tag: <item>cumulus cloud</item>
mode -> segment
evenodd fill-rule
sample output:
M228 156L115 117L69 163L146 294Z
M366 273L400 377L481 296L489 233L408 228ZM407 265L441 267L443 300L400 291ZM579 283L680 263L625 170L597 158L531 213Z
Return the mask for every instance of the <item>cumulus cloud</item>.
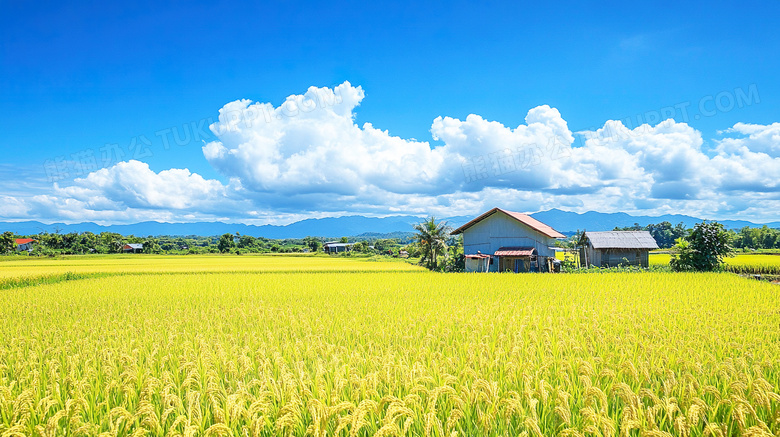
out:
M747 137L733 138L726 138L719 142L718 150L724 153L737 153L742 152L746 149L754 153L763 153L773 158L780 158L780 123L777 122L770 125L765 125L738 123L724 132L729 133L734 133L748 136Z
M121 162L111 167L92 172L84 178L77 178L72 185L58 190L61 194L77 200L83 201L92 206L105 209L113 205L121 205L132 208L166 209L183 210L196 208L201 209L217 202L221 203L228 195L228 188L219 181L205 179L200 175L192 173L187 169L170 169L156 173L149 168L148 164L134 160Z
M394 193L414 193L431 191L431 184L441 184L442 167L446 166L444 153L440 150L431 148L428 143L402 139L375 128L369 122L360 127L354 123L354 110L365 96L363 90L347 82L333 89L312 87L303 95L291 96L279 107L242 100L229 103L220 110L219 121L210 127L220 140L204 145L203 152L207 160L224 175L240 179L243 186L258 194L269 193L285 196L300 196L329 194L339 196L359 196L375 187Z
M766 211L780 211L780 123L765 125L739 123L721 133L724 137L707 143L700 132L685 123L667 120L657 124L628 128L619 121L608 120L598 130L573 133L558 109L545 105L529 109L524 122L513 127L472 114L463 120L442 115L433 120L429 131L435 143L401 138L368 123L356 124L354 115L365 96L363 89L346 82L334 88L310 88L302 95L291 95L280 106L237 99L219 110L219 120L209 127L218 139L202 146L203 157L228 181L209 180L184 168L153 172L147 164L137 161L124 162L68 183L45 195L24 199L7 197L5 214L52 215L107 221L140 217L171 221L224 218L256 223L354 213L371 214L434 214L442 216L473 214L495 205L526 211L560 208L582 212L589 210L651 214L684 213L706 217L779 218Z

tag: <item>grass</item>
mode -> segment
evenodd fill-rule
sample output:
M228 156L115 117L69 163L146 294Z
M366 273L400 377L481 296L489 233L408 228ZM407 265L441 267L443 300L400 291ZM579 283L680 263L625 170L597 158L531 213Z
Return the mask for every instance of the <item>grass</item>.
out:
M385 263L344 259L255 257L253 265L240 256L196 259L194 271L185 273L175 258L120 258L96 266L87 259L67 259L62 267L86 274L98 266L107 270L86 277L0 290L0 435L233 436L274 435L651 435L772 435L780 432L780 310L776 286L727 274L619 273L599 275L501 274L436 274L401 262ZM13 265L18 279L34 272L34 262L27 270Z

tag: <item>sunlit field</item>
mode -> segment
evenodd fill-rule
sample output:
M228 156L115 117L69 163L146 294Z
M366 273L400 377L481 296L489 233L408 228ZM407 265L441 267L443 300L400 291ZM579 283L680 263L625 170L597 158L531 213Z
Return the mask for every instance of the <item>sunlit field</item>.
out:
M68 262L67 269L112 269L123 274L1 290L0 323L0 435L211 436L317 435L436 435L689 436L772 435L780 432L780 304L777 286L728 274L618 273L599 275L531 274L435 274L398 261L385 263L333 258L255 257L255 269L250 268L252 257L122 258ZM187 268L180 260L194 260L194 273L179 273Z
M740 274L757 274L780 275L780 254L751 254L739 253L734 256L725 259L726 267L727 271ZM669 266L671 255L668 253L653 253L651 252L649 256L649 263L651 267ZM560 260L576 260L575 255L570 252L556 252L556 258Z
M422 268L400 260L383 257L367 258L337 257L306 255L197 255L175 256L135 254L100 256L89 255L83 256L69 256L54 258L16 257L0 258L0 279L68 273L144 273L241 272L263 272L328 271L332 272L377 271L401 271L418 270Z
M740 253L733 257L725 258L726 270L736 273L744 273L767 274L780 275L780 255L772 254L744 254ZM670 255L659 253L660 254L651 253L649 259L650 265L669 265Z

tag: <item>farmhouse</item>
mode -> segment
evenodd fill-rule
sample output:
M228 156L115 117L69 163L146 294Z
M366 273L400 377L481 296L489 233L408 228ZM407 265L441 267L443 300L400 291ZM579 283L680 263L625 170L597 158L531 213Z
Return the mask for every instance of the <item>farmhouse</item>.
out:
M126 253L139 253L143 252L143 244L141 243L131 243L129 244L125 244L123 247L123 252Z
M345 252L351 249L351 247L354 243L327 242L326 242L323 246L324 252L328 254L335 254L341 252Z
M36 240L28 238L25 238L21 239L15 239L16 249L18 251L30 251L32 250L32 246L36 241Z
M601 267L615 267L619 265L627 265L649 267L649 251L658 248L655 240L648 231L609 231L607 232L585 232L579 241L580 251L580 263L586 267L594 266Z
M498 208L494 208L453 231L452 235L463 234L464 253L466 257L466 272L485 272L489 271L536 272L548 271L555 256L554 244L556 239L566 237L554 229L526 214L508 211Z

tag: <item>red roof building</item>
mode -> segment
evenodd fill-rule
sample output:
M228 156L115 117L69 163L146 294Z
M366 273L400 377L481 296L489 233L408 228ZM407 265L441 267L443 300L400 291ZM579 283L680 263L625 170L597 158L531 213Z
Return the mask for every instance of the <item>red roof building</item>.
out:
M18 251L28 251L32 250L32 246L36 241L36 240L29 238L23 238L19 239L15 239L16 249Z

